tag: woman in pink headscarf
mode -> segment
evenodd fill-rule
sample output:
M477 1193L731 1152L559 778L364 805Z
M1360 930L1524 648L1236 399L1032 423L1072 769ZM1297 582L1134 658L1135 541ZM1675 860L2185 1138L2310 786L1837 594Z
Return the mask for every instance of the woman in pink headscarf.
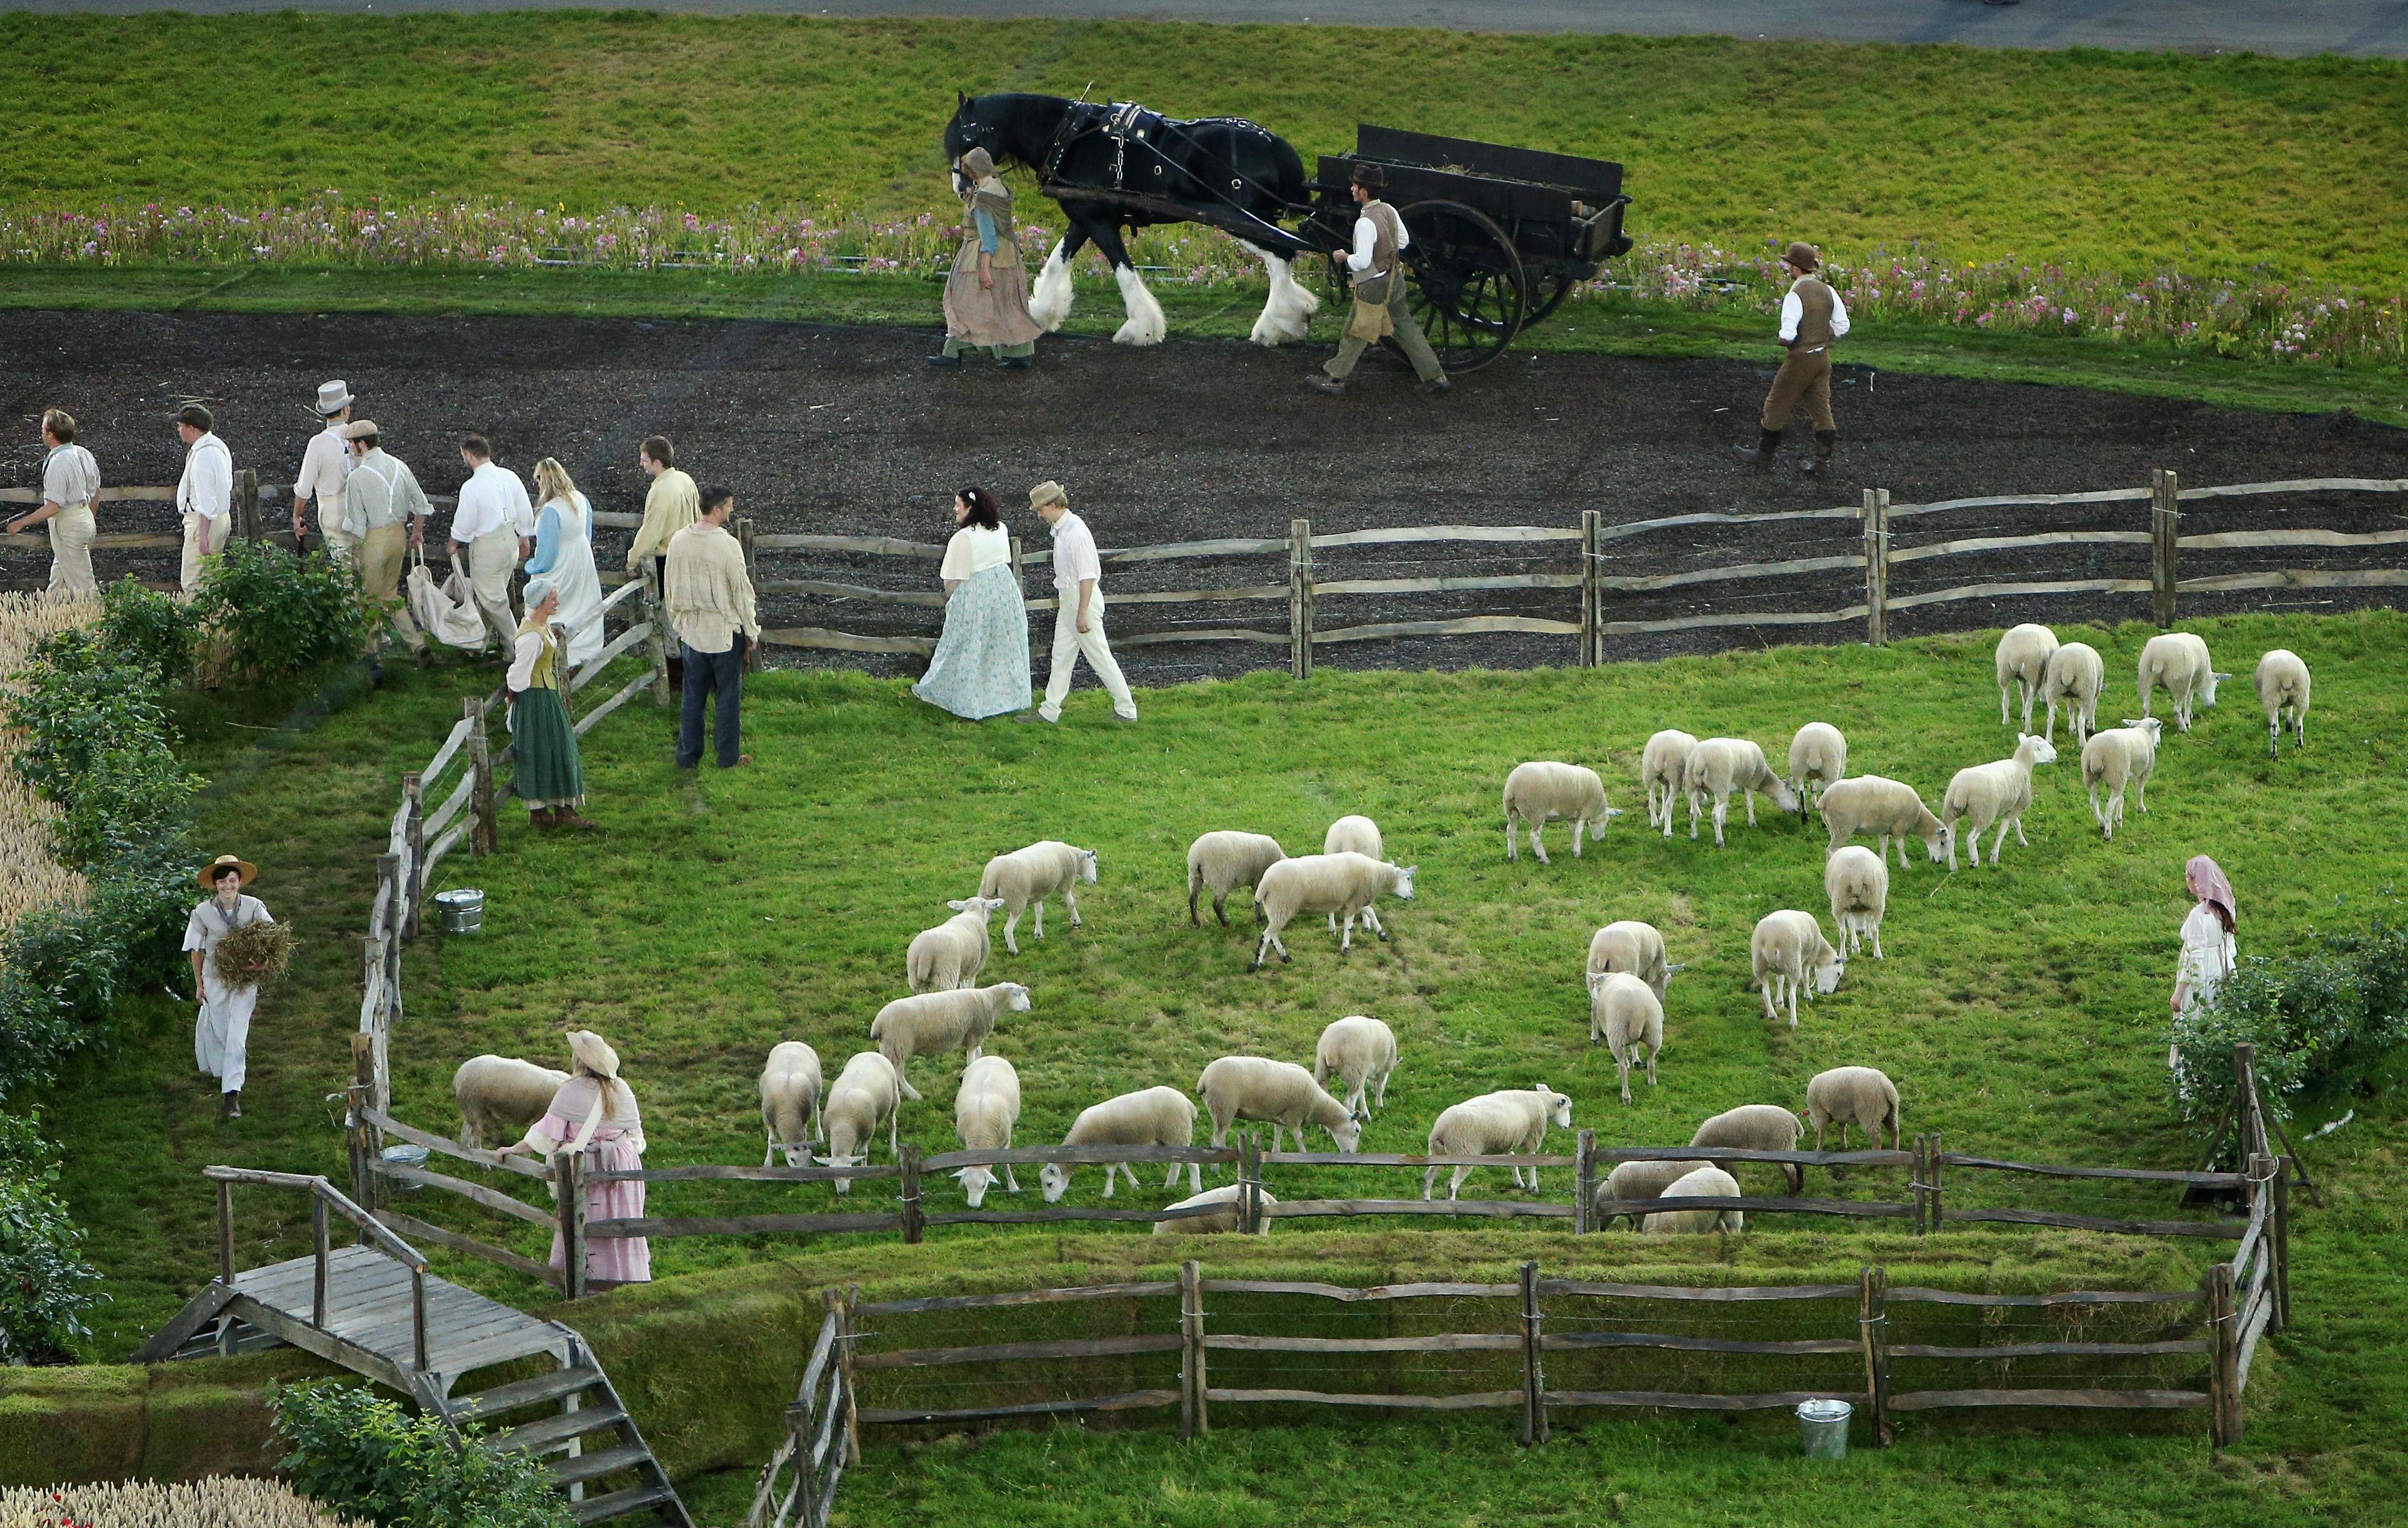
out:
M2186 866L2186 886L2197 901L2181 928L2181 950L2170 1005L2175 1016L2212 995L2223 978L2233 971L2237 958L2237 907L2230 882L2214 861L2205 854L2193 857ZM2170 1048L2169 1065L2178 1065L2177 1050Z
M541 1156L549 1164L559 1153L583 1154L587 1170L640 1170L646 1145L636 1098L623 1078L616 1051L596 1033L571 1029L566 1035L572 1059L572 1076L557 1091L548 1109L519 1142L497 1150L496 1159L521 1153ZM651 1279L649 1242L643 1237L600 1237L587 1242L588 1289L600 1290ZM644 1183L639 1180L611 1180L586 1184L588 1221L642 1218L645 1206ZM556 1230L549 1256L551 1266L566 1268L564 1240Z

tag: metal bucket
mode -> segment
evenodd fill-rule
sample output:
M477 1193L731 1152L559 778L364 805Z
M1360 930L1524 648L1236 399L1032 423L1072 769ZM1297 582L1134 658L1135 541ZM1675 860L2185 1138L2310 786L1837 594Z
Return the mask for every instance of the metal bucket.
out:
M441 914L442 927L447 934L475 935L480 932L485 893L478 889L456 889L437 893L434 899Z
M382 1159L387 1164L423 1170L430 1157L429 1148L411 1144L395 1144L385 1147L381 1154ZM423 1184L402 1184L407 1192L423 1192Z
M1799 1405L1796 1410L1801 1424L1804 1455L1811 1459L1837 1460L1846 1458L1849 1428L1853 1411L1851 1403L1835 1399L1812 1399Z

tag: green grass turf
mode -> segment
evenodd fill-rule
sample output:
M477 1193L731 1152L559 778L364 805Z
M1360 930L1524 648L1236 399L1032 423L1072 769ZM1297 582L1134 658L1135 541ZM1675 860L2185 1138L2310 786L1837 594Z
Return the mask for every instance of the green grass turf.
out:
M2395 229L2408 156L2408 114L2397 109L2408 68L2394 61L2169 55L1264 26L724 18L552 12L470 16L0 17L0 88L16 106L0 122L0 200L93 208L118 197L177 203L274 201L337 188L354 197L509 196L589 209L622 203L724 211L756 201L901 214L947 205L936 143L956 91L1025 90L1139 99L1174 114L1254 116L1312 154L1350 148L1358 120L1625 161L1637 230L1744 246L1798 236L1851 246L1922 239L1967 260L2007 254L2143 275L2165 265L2237 276L2256 266L2397 290L2408 262Z

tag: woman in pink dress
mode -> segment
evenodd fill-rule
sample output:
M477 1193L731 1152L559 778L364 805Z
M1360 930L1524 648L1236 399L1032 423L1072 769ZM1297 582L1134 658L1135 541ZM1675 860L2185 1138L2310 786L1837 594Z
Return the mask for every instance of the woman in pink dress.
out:
M522 1142L499 1150L497 1157L524 1152L550 1160L558 1152L584 1153L587 1172L640 1169L645 1145L638 1107L630 1089L620 1077L619 1058L602 1037L588 1030L572 1030L566 1035L572 1058L572 1076L556 1092L546 1114L530 1127ZM588 1288L597 1289L651 1279L648 1240L640 1237L596 1238L587 1241ZM630 1181L588 1182L586 1189L588 1221L637 1218L644 1214L645 1184ZM563 1242L556 1231L549 1257L552 1267L565 1267Z

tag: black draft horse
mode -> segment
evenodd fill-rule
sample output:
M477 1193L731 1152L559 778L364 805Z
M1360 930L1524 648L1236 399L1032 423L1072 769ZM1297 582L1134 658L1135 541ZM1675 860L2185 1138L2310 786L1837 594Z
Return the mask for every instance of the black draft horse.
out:
M1068 262L1092 242L1112 268L1127 315L1114 340L1136 345L1158 344L1167 334L1164 314L1130 261L1122 231L1163 223L1199 222L1228 233L1266 264L1270 293L1251 337L1266 347L1303 338L1319 299L1295 280L1291 263L1308 249L1277 224L1280 218L1307 200L1306 175L1295 148L1257 123L1234 117L1180 121L1125 104L1088 103L1052 95L1012 93L971 97L962 93L942 141L949 165L973 148L984 148L1000 168L1013 163L1031 168L1063 211L1068 230L1050 253L1031 291L1031 315L1048 332L1058 328L1072 306Z

